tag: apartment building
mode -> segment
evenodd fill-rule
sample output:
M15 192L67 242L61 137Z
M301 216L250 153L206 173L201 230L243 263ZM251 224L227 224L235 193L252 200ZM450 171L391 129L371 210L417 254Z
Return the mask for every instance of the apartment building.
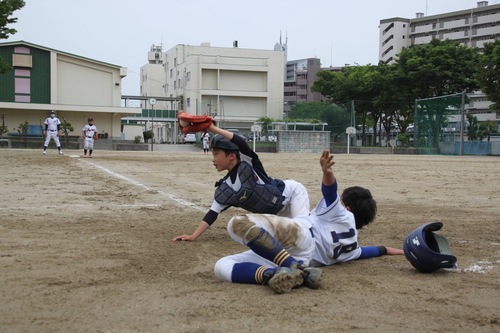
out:
M477 7L469 9L429 16L425 16L421 13L416 13L416 17L412 19L397 17L380 20L379 31L379 60L388 63L394 62L398 53L404 48L414 45L429 43L433 39L445 40L450 39L468 47L475 47L482 49L485 43L491 42L500 37L500 5L488 5L488 1L478 1ZM480 121L491 120L498 121L495 114L488 109L491 103L482 92L479 91L468 95L470 101L468 108Z
M284 98L283 117L286 118L293 105L299 102L306 102L321 101L322 98L320 93L311 91L311 87L317 79L317 71L322 70L320 58L308 58L299 60L287 61L286 63L284 89Z
M280 120L283 116L283 80L284 74L285 52L281 47L277 46L272 50L263 50L239 48L236 40L231 47L213 47L208 43L203 43L199 46L179 44L165 52L159 47L155 46L151 48L148 57L148 63L141 68L141 96L161 96L181 99L176 103L158 101L154 108L161 108L181 110L194 114L208 114L214 117L220 126L227 128L234 128L249 131L252 124L260 117L268 117ZM173 119L162 119L167 123Z
M469 9L430 16L426 16L422 13L416 13L416 18L411 19L398 17L380 20L379 29L379 60L389 64L394 61L397 54L404 48L412 45L429 43L433 39L438 39L443 40L448 39L456 41L465 46L482 48L486 42L491 42L500 37L500 4L496 5L488 5L488 1L479 1L476 8Z

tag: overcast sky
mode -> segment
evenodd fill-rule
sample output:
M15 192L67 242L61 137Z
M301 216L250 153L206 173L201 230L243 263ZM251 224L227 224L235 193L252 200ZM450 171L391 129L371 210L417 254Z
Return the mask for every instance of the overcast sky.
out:
M180 0L176 1L156 0L25 0L26 5L12 15L18 18L18 23L9 26L19 31L7 41L21 40L128 68L128 76L122 80L122 95L139 95L140 67L147 63L147 54L152 44L162 45L164 52L178 44L198 45L207 42L216 47L231 47L236 39L240 48L273 49L282 34L283 41L288 36L288 61L314 57L320 58L323 66L339 66L356 63L362 65L378 63L379 20L395 17L414 18L417 12L422 12L427 16L477 7L477 0L337 0L255 0L251 1L231 0ZM489 5L498 4L500 0L490 1Z

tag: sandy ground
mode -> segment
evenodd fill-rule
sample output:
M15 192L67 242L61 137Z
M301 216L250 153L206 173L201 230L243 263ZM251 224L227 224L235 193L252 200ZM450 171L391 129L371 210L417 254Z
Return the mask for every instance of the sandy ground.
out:
M172 237L194 231L212 200L215 181L222 177L211 164L211 156L200 152L140 152L96 151L93 159L71 158L82 151L67 151L60 157L51 149L46 157L38 150L0 149L1 182L0 201L0 332L423 332L500 332L500 161L499 157L371 155L338 154L336 168L340 189L357 184L370 188L380 207L376 221L360 233L360 245L384 245L401 248L408 233L428 221L436 220L445 223L440 233L447 237L458 260L458 269L426 274L418 273L403 256L388 256L324 267L323 287L318 290L299 288L288 294L276 295L266 286L220 283L213 276L213 264L222 256L246 249L230 239L225 230L227 220L242 210L233 208L223 213L215 224L196 242L174 242ZM260 153L270 176L299 180L309 189L312 206L320 199L319 154L282 154Z

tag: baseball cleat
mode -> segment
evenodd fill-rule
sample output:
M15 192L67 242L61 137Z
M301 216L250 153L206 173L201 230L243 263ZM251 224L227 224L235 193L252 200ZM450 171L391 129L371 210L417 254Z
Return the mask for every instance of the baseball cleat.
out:
M314 289L318 289L321 285L321 277L322 271L320 268L314 267L306 267L301 269L303 273L304 285L309 288Z
M59 155L63 155L63 152L61 151L59 151Z
M46 155L46 151L43 151L43 155Z
M300 286L304 283L302 271L298 269L294 268L282 267L278 267L271 278L268 283L269 285L276 293L281 294L289 292L294 288Z

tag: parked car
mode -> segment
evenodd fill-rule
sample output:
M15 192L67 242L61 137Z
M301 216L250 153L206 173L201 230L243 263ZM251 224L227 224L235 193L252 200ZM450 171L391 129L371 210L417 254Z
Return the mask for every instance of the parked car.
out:
M180 134L179 143L183 143L184 144L189 143L193 144L196 143L196 134L194 133L187 133L183 134Z

